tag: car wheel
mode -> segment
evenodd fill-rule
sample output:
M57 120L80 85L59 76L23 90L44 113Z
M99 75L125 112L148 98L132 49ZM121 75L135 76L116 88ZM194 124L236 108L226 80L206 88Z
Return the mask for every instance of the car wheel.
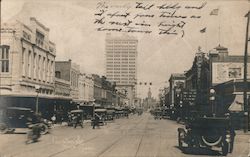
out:
M182 150L183 146L183 136L182 138L183 134L182 136L183 132L179 131L178 134L178 142L179 148L181 148Z
M6 124L2 123L0 123L0 134L4 134L8 132L8 126Z
M222 144L222 154L223 156L227 156L227 155L229 151L229 146L228 142L224 141Z
M48 126L44 124L41 124L40 128L41 126L41 135L44 135L48 133Z

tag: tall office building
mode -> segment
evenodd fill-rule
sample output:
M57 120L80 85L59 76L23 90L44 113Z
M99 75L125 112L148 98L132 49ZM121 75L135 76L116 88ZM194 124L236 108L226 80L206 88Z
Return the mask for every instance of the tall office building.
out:
M135 37L125 34L121 36L114 36L110 34L107 34L106 39L106 76L109 81L114 82L116 83L117 87L117 89L121 91L121 92L125 92L127 95L128 101L129 99L128 105L132 105L134 100L135 96L136 89L135 86L137 75L137 49L138 41Z

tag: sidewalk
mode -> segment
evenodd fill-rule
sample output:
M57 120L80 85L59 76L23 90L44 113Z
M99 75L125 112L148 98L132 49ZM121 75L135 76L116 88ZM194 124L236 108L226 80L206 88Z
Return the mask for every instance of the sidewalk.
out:
M250 139L250 131L246 132L246 133L242 130L236 130L235 133L236 131L236 135L244 135L249 136Z

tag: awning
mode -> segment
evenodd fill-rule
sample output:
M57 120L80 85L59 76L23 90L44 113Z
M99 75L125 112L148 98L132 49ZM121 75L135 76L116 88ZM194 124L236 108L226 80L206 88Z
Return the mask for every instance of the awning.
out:
M236 95L234 100L231 105L230 104L229 111L237 112L242 111L243 111L244 103L243 104L244 101L242 93L241 95Z
M82 113L84 111L82 110L72 110L71 113Z
M95 112L106 112L108 110L104 109L95 109Z
M116 111L114 110L107 110L107 113L110 114L114 113Z

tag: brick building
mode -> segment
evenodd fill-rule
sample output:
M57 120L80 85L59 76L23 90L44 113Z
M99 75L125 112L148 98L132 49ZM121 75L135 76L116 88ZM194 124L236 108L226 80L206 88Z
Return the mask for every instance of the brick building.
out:
M70 96L73 100L77 102L79 98L79 84L80 66L78 64L74 63L70 60L66 61L56 61L55 64L55 77L58 78L65 80L70 82Z

